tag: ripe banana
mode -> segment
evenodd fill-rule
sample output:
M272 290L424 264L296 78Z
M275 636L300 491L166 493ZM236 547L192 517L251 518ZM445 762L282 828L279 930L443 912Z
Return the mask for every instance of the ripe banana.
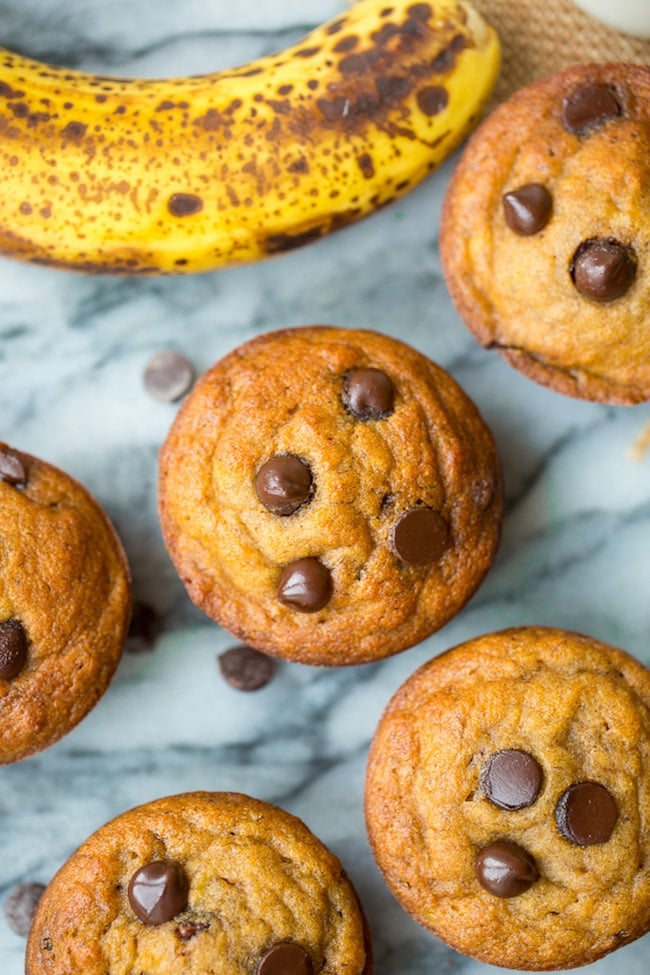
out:
M0 253L33 262L97 273L151 274L197 272L258 259L308 242L365 215L412 188L451 152L474 124L495 83L501 61L498 36L466 0L360 0L353 7L285 51L238 68L201 76L156 80L115 79L52 67L0 48Z

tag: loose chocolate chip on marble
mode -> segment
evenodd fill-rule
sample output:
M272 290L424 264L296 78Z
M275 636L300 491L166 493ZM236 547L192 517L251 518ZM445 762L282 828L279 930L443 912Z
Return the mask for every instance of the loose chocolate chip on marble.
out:
M618 807L611 793L602 785L595 782L588 781L571 785L563 794L557 804L555 812L556 823L561 834L569 841L579 846L602 844L609 840L618 819Z
M3 445L0 448L0 480L12 485L21 487L25 485L27 480L27 475L25 466L23 462L16 452Z
M4 912L9 926L17 935L27 936L29 932L36 909L45 889L45 885L40 883L26 883L15 886L4 902Z
M131 618L126 645L126 649L129 653L138 654L152 651L162 630L162 616L153 606L137 600L133 605Z
M278 588L278 599L284 604L300 612L315 612L323 608L331 599L333 588L331 574L329 570L318 558L306 557L294 561L285 566L281 573Z
M569 268L570 274L576 288L582 295L597 302L606 303L623 296L631 286L636 276L637 264L636 254L631 247L613 238L591 238L582 242L576 250Z
M610 119L620 116L622 112L622 108L613 90L606 85L593 83L581 86L576 89L564 100L562 108L562 119L565 129L571 133L582 136L587 134Z
M507 898L517 896L525 892L537 881L539 874L534 858L523 848L514 842L506 840L498 840L481 849L475 860L475 870L478 881L488 892L498 897Z
M17 620L13 618L0 623L0 679L10 680L16 677L24 668L27 658L28 641L22 624Z
M303 460L292 454L280 454L272 457L261 466L254 479L254 487L259 500L272 513L282 516L291 515L310 499L313 491L313 481L310 468Z
M313 975L313 964L309 953L301 946L292 942L279 942L270 947L259 959L255 975Z
M528 183L504 194L502 200L505 221L509 228L515 233L521 236L528 236L536 234L544 228L550 219L553 203L551 194L544 185L536 183Z
M151 861L135 872L130 881L128 889L128 898L135 915L145 924L155 926L169 921L186 909L188 901L188 883L183 869L177 863L161 861Z
M246 645L240 645L231 648L218 656L218 665L220 672L226 681L234 688L244 691L254 691L262 688L270 682L275 672L275 663L273 659L251 647Z
M194 368L188 359L181 353L171 348L160 352L153 356L147 364L144 373L143 380L146 391L154 398L166 402L175 402L188 392L192 385L195 377Z
M404 511L393 525L390 541L393 552L405 565L422 566L428 565L438 560L447 548L449 543L449 531L447 522L437 510L421 506Z
M543 776L542 769L534 757L525 751L517 749L506 749L492 755L481 777L481 785L488 799L498 807L509 810L518 810L532 805L536 800L541 789Z
M391 415L394 409L394 386L389 376L380 369L370 367L355 369L349 372L344 380L343 403L347 410L356 418L362 420L371 420L384 419Z

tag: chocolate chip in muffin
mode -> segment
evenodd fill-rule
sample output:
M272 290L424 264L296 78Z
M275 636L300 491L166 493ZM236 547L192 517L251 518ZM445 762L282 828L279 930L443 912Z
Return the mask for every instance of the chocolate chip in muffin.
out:
M577 290L584 296L600 303L606 303L621 297L629 290L636 276L637 262L634 250L629 246L613 238L591 238L582 242L577 248L570 265L570 274Z
M24 487L27 481L27 473L24 463L16 452L1 444L0 449L0 481L3 481L13 486Z
M577 88L564 100L562 108L562 121L565 128L568 132L581 136L586 135L592 130L602 125L611 118L616 118L622 114L622 107L615 93L608 85L595 83L582 85Z
M610 838L619 817L617 804L610 792L600 783L587 781L570 786L562 795L557 805L555 813L556 821L559 830L566 839L579 846L586 846L606 843Z
M219 655L218 660L218 665L220 672L226 681L234 688L244 691L254 691L265 687L271 680L275 672L275 663L273 659L251 647L246 645L237 645Z
M184 942L189 941L202 931L208 930L209 926L208 922L203 922L187 919L178 923L176 931L180 940Z
M154 398L165 402L175 402L188 392L193 383L195 374L191 362L181 353L172 349L160 351L150 359L145 369L143 379L146 391Z
M313 480L311 471L307 463L294 454L279 454L272 457L261 466L254 479L254 486L259 501L272 513L282 516L291 515L304 505L311 497L313 492Z
M384 371L376 368L357 368L348 373L344 382L343 402L347 410L356 418L362 420L375 420L387 418L394 410L394 387L391 379Z
M128 891L128 899L135 914L145 924L155 926L169 921L186 909L188 901L188 888L186 876L181 866L173 862L151 861L137 870L130 880Z
M513 232L521 236L528 236L536 234L545 227L551 216L553 204L552 196L546 187L538 183L528 183L506 193L502 197L504 216L507 225Z
M313 975L313 962L308 952L301 945L291 942L279 942L270 947L262 956L257 964L256 975Z
M0 679L10 680L16 677L24 668L27 658L28 641L22 624L16 618L12 618L0 624Z
M36 909L45 889L44 883L20 883L10 892L4 903L4 912L9 926L17 935L26 936L29 932Z
M391 533L390 542L393 552L404 564L414 566L425 566L437 561L443 554L449 544L449 531L447 523L438 511L424 506L416 506L402 513L394 524Z
M488 799L498 807L509 810L518 810L532 805L538 797L542 784L542 770L536 759L525 751L518 749L506 749L492 755L481 777L481 785Z
M307 613L319 611L330 601L332 594L332 579L330 571L319 559L311 557L294 560L282 569L278 587L278 599L284 604L298 611Z
M500 898L508 898L518 896L526 891L537 881L539 874L534 858L524 848L508 840L499 840L488 845L481 850L476 857L475 866L476 875L479 882L487 891Z

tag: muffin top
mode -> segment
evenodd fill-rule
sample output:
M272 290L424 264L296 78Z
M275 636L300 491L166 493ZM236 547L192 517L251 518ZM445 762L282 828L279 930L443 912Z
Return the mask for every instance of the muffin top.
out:
M650 299L650 67L619 63L582 65L566 69L521 89L487 118L465 149L450 181L443 207L440 250L448 288L463 320L483 345L499 352L508 362L533 379L572 397L629 405L650 398L650 331L645 327Z
M169 975L201 975L215 971L227 975L369 975L372 969L370 941L359 901L337 858L296 818L274 805L239 794L195 792L158 799L123 814L99 829L65 863L43 894L33 923L27 949L26 975L104 975L110 972L154 972Z
M491 964L536 971L585 965L650 929L650 671L624 652L581 635L553 629L520 628L479 637L428 662L400 687L380 721L370 752L366 786L366 814L371 845L389 886L409 913L456 949Z
M106 690L120 659L126 637L131 605L130 577L122 546L104 511L77 481L48 463L0 443L0 677L0 763L11 763L49 746L73 728L84 717Z
M456 613L475 590L492 562L499 535L502 506L500 471L492 436L471 401L445 371L402 342L370 331L307 327L264 334L231 352L201 378L181 408L160 454L160 518L168 550L193 600L214 619L258 650L310 664L355 664L394 654L429 635Z

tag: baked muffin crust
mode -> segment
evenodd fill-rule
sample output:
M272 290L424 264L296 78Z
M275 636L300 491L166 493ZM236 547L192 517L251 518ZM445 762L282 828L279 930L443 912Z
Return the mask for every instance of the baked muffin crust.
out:
M195 604L243 641L266 653L313 664L356 664L387 656L411 646L444 624L470 597L491 565L499 538L502 507L501 475L492 437L476 408L448 373L404 343L371 331L308 327L265 334L234 350L200 378L179 412L160 454L159 506L163 533L170 555Z
M650 334L647 325L650 300L650 67L619 63L582 65L566 69L525 87L499 106L470 139L452 176L443 204L440 249L447 286L463 320L481 344L500 353L510 364L538 382L575 397L624 405L650 399ZM531 186L537 187L538 198L530 201ZM540 200L539 187L549 198Z
M525 970L564 969L586 964L645 933L650 927L650 672L629 654L585 636L554 629L525 627L482 636L457 647L425 664L396 691L380 722L370 750L366 786L366 815L372 849L389 886L408 913L456 949L490 964Z

